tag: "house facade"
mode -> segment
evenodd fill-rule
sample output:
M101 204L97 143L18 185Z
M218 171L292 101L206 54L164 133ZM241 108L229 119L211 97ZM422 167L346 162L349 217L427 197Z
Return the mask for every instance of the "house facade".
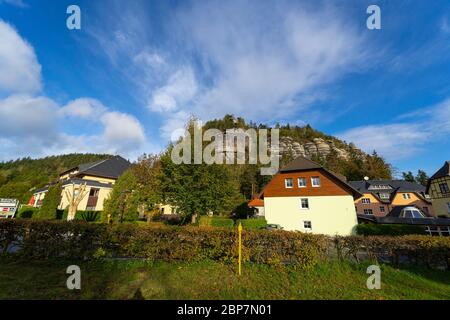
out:
M382 217L389 216L395 213L397 207L402 208L409 206L414 207L421 211L424 216L433 216L434 212L432 203L426 192L426 187L419 184L401 180L365 180L361 181L350 181L349 184L363 195L355 200L355 207L358 215L362 215Z
M77 210L84 211L103 211L104 200L108 197L116 181L123 172L129 168L131 164L126 160L118 155L108 159L86 164L82 164L76 167L61 173L57 182L60 182L62 187L61 200L58 209L63 210L68 207L69 203L65 193L77 195L80 190L82 185L85 185L85 191L86 195L79 204ZM40 207L45 196L48 191L49 185L35 191L29 205L36 207Z
M360 196L359 192L346 183L345 178L329 171L318 164L304 157L298 157L280 170L264 189L260 196L264 206L264 214L268 224L278 224L285 230L331 235L349 235L354 233L358 222L353 199Z
M428 182L427 189L426 189L429 194L432 201L436 217L437 216L445 216L450 217L450 161L446 161L444 165L434 174L431 177Z

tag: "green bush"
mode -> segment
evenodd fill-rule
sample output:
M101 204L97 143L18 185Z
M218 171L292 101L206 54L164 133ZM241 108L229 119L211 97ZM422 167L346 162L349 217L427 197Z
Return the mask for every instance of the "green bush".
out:
M232 228L234 227L234 220L229 218L215 217L201 216L199 219L199 226L221 227Z
M381 235L398 236L405 235L422 234L426 234L424 226L402 225L388 225L374 224L368 223L370 224L361 224L357 225L356 231L358 235L363 235L367 236L372 235Z
M241 223L243 228L246 229L261 229L266 227L267 226L267 222L265 219L261 218L257 218L255 219L245 219L237 220L236 222L237 226L240 222Z
M39 208L32 207L28 206L22 206L18 211L15 216L17 218L21 218L26 219L36 217L39 213Z
M132 223L113 225L87 223L83 221L45 221L26 219L0 219L0 249L5 255L12 246L16 248L14 256L29 259L68 258L69 259L94 259L100 257L114 257L143 258L151 260L176 261L196 261L207 259L229 263L235 263L237 258L237 232L236 228L188 227L157 225L140 225ZM389 261L394 264L407 263L424 264L428 266L448 266L450 255L450 237L435 237L419 235L397 236L364 236L330 237L305 233L273 230L248 230L244 229L242 233L242 247L243 261L274 265L290 264L297 268L308 268L325 258L353 260L366 259L384 262Z
M97 222L101 221L102 215L102 211L84 211L78 210L75 215L75 220L91 222ZM62 220L66 221L67 219L68 211L67 209L62 211L61 220Z

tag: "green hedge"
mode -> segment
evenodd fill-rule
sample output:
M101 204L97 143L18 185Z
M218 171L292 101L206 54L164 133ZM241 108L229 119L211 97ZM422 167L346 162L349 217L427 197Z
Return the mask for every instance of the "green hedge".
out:
M357 225L356 231L358 235L363 235L367 236L372 235L381 235L398 236L405 235L422 234L426 234L424 226L400 225L386 225L374 224L368 223L370 224L361 224Z
M237 257L237 230L233 228L209 228L142 225L127 223L118 225L92 224L81 221L48 221L25 219L0 219L0 253L8 254L8 248L15 247L14 257L29 259L63 258L72 259L93 259L101 257L114 257L143 258L151 260L176 261L189 261L207 259L235 264ZM307 268L326 258L336 258L352 260L367 259L378 261L390 261L395 264L406 263L425 264L429 266L448 266L450 255L450 237L435 237L419 235L397 236L364 236L330 237L299 232L258 230L243 230L242 237L243 245L242 252L244 261L274 265L282 265L288 263L299 268Z
M28 206L22 206L18 211L15 216L15 218L21 218L25 219L32 218L37 218L37 217L39 214L39 208L32 207Z
M229 263L235 263L237 259L237 230L230 228L209 228L142 225L127 223L109 226L105 224L91 224L80 221L65 222L61 221L5 220L0 222L0 248L7 248L15 245L19 249L15 254L18 258L23 257L27 259L45 259L49 258L92 259L104 256L113 257L144 258L152 260L174 261L193 261L207 259ZM242 235L243 243L243 261L275 265L290 263L297 267L302 268L310 267L319 261L326 251L326 238L322 236L291 232L271 232L259 230L244 230Z
M223 227L229 228L233 228L234 226L234 220L229 218L215 217L201 216L199 219L199 226Z
M236 222L237 226L240 222L241 223L244 229L261 229L266 227L267 226L267 222L265 219L261 218L258 218L254 219L245 219L237 220Z

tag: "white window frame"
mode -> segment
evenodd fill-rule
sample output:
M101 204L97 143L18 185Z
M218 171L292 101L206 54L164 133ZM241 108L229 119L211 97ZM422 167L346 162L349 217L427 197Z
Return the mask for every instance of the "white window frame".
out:
M371 204L371 202L370 198L362 198L361 203L364 204ZM366 199L367 201L368 202L365 201Z
M304 220L303 223L303 229L308 231L312 231L312 222L309 220ZM309 223L309 227L304 226L306 225L304 224Z
M311 186L316 188L321 186L321 181L320 176L313 176L315 177L311 177ZM320 184L316 185L314 183L314 179L318 178L316 179L318 179L319 183Z
M310 208L309 203L309 199L307 198L301 198L300 201L300 209L303 210L309 210ZM307 204L307 206L305 209L303 206L303 200L306 200Z
M304 177L300 177L297 179L298 185L298 187L301 188L306 188L307 186L307 179ZM304 181L304 185L300 185L300 180L303 180Z
M374 215L373 212L373 210L371 209L365 209L363 211L365 216L366 215L372 215L370 216ZM367 212L371 211L373 213L366 213L367 210Z
M411 195L408 193L404 193L402 194L403 198L403 199L408 200L412 199L411 198Z
M294 184L293 182L293 178L285 178L285 188L293 188ZM288 180L292 181L291 182L291 186L288 186Z
M379 209L381 210L378 210L382 213L385 213L386 211L385 206L380 206Z

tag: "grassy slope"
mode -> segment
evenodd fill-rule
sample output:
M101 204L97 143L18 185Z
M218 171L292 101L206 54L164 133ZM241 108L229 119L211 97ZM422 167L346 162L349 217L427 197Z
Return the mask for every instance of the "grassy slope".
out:
M207 261L195 263L154 263L138 261L79 263L82 271L82 289L76 293L65 288L66 275L65 268L74 262L31 262L19 263L0 259L0 299L154 299L450 299L450 272L426 270L401 270L382 265L382 290L367 290L366 285L366 265L359 265L333 262L320 265L309 271L297 271L287 268L280 269L266 266L251 264L244 265L244 275L238 278L232 266L226 266L219 263Z

